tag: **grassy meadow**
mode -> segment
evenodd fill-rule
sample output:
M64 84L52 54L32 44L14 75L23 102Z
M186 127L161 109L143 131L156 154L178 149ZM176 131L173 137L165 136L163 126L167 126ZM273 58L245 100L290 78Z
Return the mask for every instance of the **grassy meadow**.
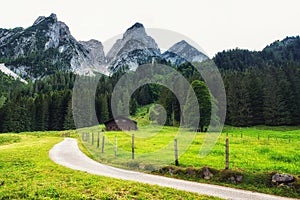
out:
M167 127L149 126L140 128L137 132L101 132L102 127L97 127L81 130L81 134L90 133L89 142L86 136L84 143L91 153L95 158L104 162L109 162L121 164L127 164L131 159L131 150L132 134L135 134L135 160L139 161L139 158L143 158L144 154L158 151L164 148L163 154L160 154L160 158L153 158L153 162L156 161L171 160L172 162L167 164L174 164L174 152L173 141L176 137L178 141L179 161L181 167L198 167L207 166L222 170L225 166L225 140L228 133L229 141L229 165L231 169L241 169L247 171L255 171L260 172L271 171L275 171L283 173L290 173L300 175L300 130L295 127L257 127L247 128L225 127L224 130L217 140L209 155L203 158L199 157L199 152L203 143L206 133L196 133L195 137L191 144L185 149L179 145L184 136L177 137L178 128L174 127ZM102 153L102 140L104 135L105 137L105 144L104 153ZM100 148L97 147L98 132L100 135ZM192 134L187 131L183 130L183 135ZM92 133L94 133L94 143L92 146ZM117 154L115 157L115 146L117 146Z
M90 157L100 162L119 167L142 171L177 178L201 182L216 184L272 194L300 198L300 127L274 127L260 126L248 128L241 128L226 126L218 137L210 153L204 157L200 157L199 152L204 141L206 133L193 133L186 129L180 129L176 127L158 126L149 122L147 107L140 109L134 119L138 121L139 131L123 132L104 132L104 125L80 129L76 131L64 131L32 132L16 134L0 134L0 199L56 199L60 198L67 199L211 199L213 198L160 187L96 176L73 170L57 165L49 159L48 152L53 146L63 140L62 136L78 138L80 149ZM274 187L271 183L271 177L275 172L292 174L298 179L294 187ZM201 176L202 166L208 166L215 176L210 180L204 180ZM225 170L225 139L229 138L229 170ZM179 166L174 165L174 138L177 139L179 159ZM243 181L239 184L228 181L229 177L237 174L243 175ZM132 134L134 134L134 159L132 159ZM105 145L102 152L102 143Z
M136 131L126 132L103 132L103 125L95 127L79 130L80 137L84 136L82 149L88 153L90 157L100 162L115 166L137 170L146 171L157 174L183 179L201 182L216 184L284 196L296 197L300 198L300 127L274 127L260 126L248 128L241 128L225 126L223 131L219 136L216 143L207 157L201 158L199 152L203 143L206 133L196 133L195 137L186 150L180 145L184 142L184 135L192 134L187 130L182 130L182 136L178 136L178 128L174 127L161 127L149 124ZM271 183L271 176L276 173L290 173L299 179L293 188L283 187L274 187ZM201 178L201 167L208 166L215 173L215 177L208 181ZM179 167L174 166L174 148L173 144L174 138L177 138L179 155ZM229 171L225 171L225 141L228 136L229 142ZM228 178L235 174L243 174L243 182L238 184L228 181ZM131 150L132 134L135 135L135 157L133 161ZM102 143L104 135L104 151L102 154ZM98 146L98 134L100 134L99 147ZM94 142L92 145L92 136L94 133ZM150 152L154 152L152 156ZM168 172L172 169L172 173ZM158 170L161 168L165 170Z
M34 132L15 134L0 134L0 199L42 199L46 198L53 199L63 198L70 199L179 199L211 199L209 197L163 188L91 175L65 168L54 163L48 157L49 150L56 144L62 140L62 134L77 138L81 149L89 156L98 161L112 165L136 170L140 170L171 177L216 184L284 196L299 197L299 188L273 187L270 183L270 176L276 172L290 173L299 179L299 140L299 127L268 127L238 128L225 126L223 133L219 137L216 144L209 155L203 158L199 158L199 151L206 133L197 133L193 141L184 152L181 152L181 137L178 138L179 160L179 167L174 166L173 140L176 136L178 128L174 127L160 127L148 124L148 126L142 127L137 131L133 132L102 132L103 125L79 130L58 132L54 131L44 132ZM224 172L225 162L225 140L227 134L230 146L230 170L225 173L232 174L243 174L243 183L236 184L227 181L227 176ZM143 162L143 155L161 149L170 143L169 153L161 154L151 161ZM197 174L203 166L208 166L213 171L215 176L212 180L204 180ZM171 163L165 163L165 170L161 171L156 169L152 161L169 160ZM131 160L131 133L135 133L135 159ZM90 142L80 140L83 133L90 133ZM114 154L115 146L114 147L115 137L117 138L117 155ZM102 154L102 139L105 135L104 152ZM97 148L97 138L99 132L100 134L99 148ZM94 144L92 145L92 133L94 133ZM183 130L183 134L189 134L187 130ZM168 173L171 168L173 173ZM196 173L191 172L192 168Z
M219 199L215 198L199 195L156 186L152 186L145 184L136 183L131 181L124 181L110 178L91 175L84 172L76 171L63 167L52 162L48 156L49 150L63 139L61 135L67 132L36 132L32 133L10 134L0 134L0 199ZM77 134L71 134L71 137L77 137ZM71 133L75 133L73 130Z

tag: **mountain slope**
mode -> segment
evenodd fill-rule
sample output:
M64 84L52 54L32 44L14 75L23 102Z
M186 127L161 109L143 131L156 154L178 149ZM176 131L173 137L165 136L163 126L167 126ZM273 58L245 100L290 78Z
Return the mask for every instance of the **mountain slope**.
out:
M0 71L5 74L9 76L14 78L16 80L18 79L22 82L27 84L27 80L26 82L25 80L20 78L17 74L10 70L6 67L5 66L4 64L0 64Z
M4 29L0 29L0 62L5 63L5 66L23 78L29 78L36 79L53 74L59 71L68 72L73 72L77 74L92 76L96 73L107 74L112 74L120 69L135 70L141 65L155 62L164 64L168 61L177 66L187 62L201 62L209 58L185 41L178 42L163 54L154 39L146 33L144 26L140 23L136 23L125 31L121 39L117 40L105 56L102 43L96 40L84 41L78 41L72 36L68 26L65 23L58 20L56 14L52 14L48 17L41 16L37 18L33 25L27 28Z
M242 49L235 49L224 51L217 53L213 59L216 64L220 69L231 70L244 70L255 66L260 67L267 65L280 67L285 63L294 62L292 63L300 64L300 36L294 37L288 37L280 41L278 40L267 46L261 51L253 51Z
M48 17L40 17L35 21L33 25L25 29L21 28L11 29L0 29L0 59L5 60L8 67L19 74L23 77L27 77L36 78L51 74L58 70L71 71L81 74L93 74L94 71L103 72L106 70L100 65L104 63L104 54L102 44L93 40L88 42L79 42L72 36L68 27L65 23L58 21L55 14L52 14Z
M175 44L162 55L164 59L165 59L170 62L172 64L177 66L187 62L193 63L194 62L200 62L204 61L208 59L208 57L186 42L186 41L183 40Z
M290 61L299 62L300 60L300 37L298 36L294 37L287 37L284 39L280 41L276 41L264 48L262 52L269 58L267 59L275 59L275 60L280 62L285 61Z
M161 56L159 48L155 41L152 37L148 36L143 25L139 23L136 23L131 27L123 34L123 38L116 41L116 42L113 46L108 53L106 58L107 58L109 69L112 73L116 71L123 66L128 66L130 70L135 70L140 65L152 62L152 59L157 58Z

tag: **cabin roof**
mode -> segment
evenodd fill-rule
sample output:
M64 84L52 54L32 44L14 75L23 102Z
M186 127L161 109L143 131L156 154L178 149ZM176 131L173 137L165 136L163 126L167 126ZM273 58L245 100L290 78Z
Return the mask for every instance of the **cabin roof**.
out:
M123 120L130 121L136 124L137 124L137 122L133 120L132 120L129 118L125 116L119 116L115 118L113 118L103 123L105 124L105 125L111 122L118 120Z

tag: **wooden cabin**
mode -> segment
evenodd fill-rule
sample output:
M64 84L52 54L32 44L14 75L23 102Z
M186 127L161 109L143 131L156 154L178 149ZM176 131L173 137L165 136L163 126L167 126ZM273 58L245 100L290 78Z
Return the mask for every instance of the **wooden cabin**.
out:
M114 119L111 119L105 122L104 122L106 129L106 131L128 131L137 130L137 122L128 118L123 116L119 116Z

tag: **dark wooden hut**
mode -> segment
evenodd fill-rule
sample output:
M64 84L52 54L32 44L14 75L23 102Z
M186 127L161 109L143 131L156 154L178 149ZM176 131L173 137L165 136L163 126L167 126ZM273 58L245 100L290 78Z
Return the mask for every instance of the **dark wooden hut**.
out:
M107 120L109 121L104 122L106 129L106 131L126 131L137 130L137 122L128 118L123 116L120 116L113 119Z

